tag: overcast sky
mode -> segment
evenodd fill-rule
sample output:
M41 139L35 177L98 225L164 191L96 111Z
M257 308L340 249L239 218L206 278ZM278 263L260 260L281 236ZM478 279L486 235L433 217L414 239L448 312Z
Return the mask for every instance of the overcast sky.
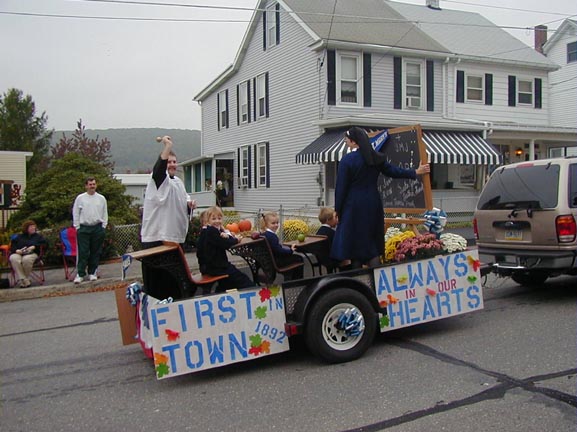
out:
M36 103L37 113L47 112L48 127L58 130L73 130L81 117L87 129L151 127L191 129L201 129L200 109L193 97L233 62L258 0L143 0L121 5L117 0L0 0L0 93L4 94L9 88L17 88L30 95ZM499 26L531 28L539 24L547 24L550 29L556 29L563 19L577 14L577 2L573 0L482 0L456 1L440 0L441 8L473 11L481 14ZM532 31L506 29L527 45L533 45ZM189 7L133 4L145 2L178 5L203 5L212 7ZM142 18L146 20L75 18L69 16ZM9 14L11 13L55 15L66 15L70 17L55 17ZM404 0L405 3L424 4L426 0ZM185 21L154 21L160 18ZM229 6L224 10L213 6Z

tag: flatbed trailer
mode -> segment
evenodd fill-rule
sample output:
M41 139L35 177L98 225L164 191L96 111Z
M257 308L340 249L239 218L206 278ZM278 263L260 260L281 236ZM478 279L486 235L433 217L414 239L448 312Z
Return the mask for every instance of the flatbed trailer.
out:
M157 298L162 289L134 291L128 295L135 304L137 338L147 356L154 359L156 377L161 379L255 359L263 356L281 353L290 349L290 337L302 334L310 351L328 363L348 362L361 357L371 345L377 332L386 332L475 311L483 308L480 266L477 249L430 257L426 259L390 264L286 282L281 285L271 285L206 295L197 295L202 291L193 286L185 289L192 297L169 301ZM142 255L135 257L154 268L154 259L148 260ZM161 253L157 262L175 262Z

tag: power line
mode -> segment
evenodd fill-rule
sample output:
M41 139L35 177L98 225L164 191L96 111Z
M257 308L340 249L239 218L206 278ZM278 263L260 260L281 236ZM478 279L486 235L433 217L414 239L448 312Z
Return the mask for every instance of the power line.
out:
M98 16L92 15L74 15L24 12L0 11L0 14L7 15L26 16L56 18L85 19L106 20L145 21L172 22L204 22L227 23L249 23L250 19L246 20L242 19L235 20L231 19L214 19L204 18L200 19L172 18L153 18L131 17ZM372 22L363 22L363 25L391 23L403 23L416 25L423 24L453 26L460 26L486 28L497 28L513 30L533 30L533 27L507 26L498 26L494 24L466 24L443 22L415 21L403 19L397 19L373 17L345 15L333 15L344 18L350 18L355 20L349 21L339 20L339 24L359 24L359 20L372 20ZM302 20L305 23L327 23L327 21ZM75 0L78 1L103 1L116 2L116 0ZM320 15L317 13L310 13L301 13L301 15ZM330 14L319 14L330 17ZM548 31L555 31L554 28ZM240 8L235 9L240 11Z
M519 11L531 13L540 13L544 14L564 16L569 16L566 14L548 11L541 11L525 9L520 8L516 8L501 6L487 5L483 4L466 2L454 0L443 0L444 2L468 5L479 7L493 8L497 9L506 10Z
M244 23L251 22L248 20L214 19L201 19L169 18L153 18L131 17L94 16L54 14L38 13L14 12L0 11L0 14L5 15L28 16L36 17L59 18L84 19L105 20L115 20L138 21L161 22L202 22L225 23Z

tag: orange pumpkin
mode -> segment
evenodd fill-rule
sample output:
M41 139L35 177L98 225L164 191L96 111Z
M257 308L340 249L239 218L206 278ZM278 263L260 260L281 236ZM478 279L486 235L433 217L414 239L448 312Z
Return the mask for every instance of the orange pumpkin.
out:
M238 226L241 232L243 232L250 231L252 227L252 224L250 220L244 219L246 220L241 220L238 224Z
M239 225L236 223L231 223L226 225L226 229L233 233L238 233L240 232Z

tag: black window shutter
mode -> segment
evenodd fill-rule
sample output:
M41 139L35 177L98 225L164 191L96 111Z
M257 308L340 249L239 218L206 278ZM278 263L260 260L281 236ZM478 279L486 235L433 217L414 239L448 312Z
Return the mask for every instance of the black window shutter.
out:
M254 150L254 158L253 162L254 166L254 185L256 189L259 185L258 180L258 156L257 145L252 146L252 147Z
M269 188L270 186L270 149L269 142L267 142L266 145L266 187Z
M327 93L328 96L327 101L328 105L336 105L336 80L335 57L335 50L327 50L327 84L328 88Z
M372 89L371 74L372 67L371 54L369 53L364 53L363 56L363 105L366 107L371 107L372 100L371 99L372 95L371 94Z
M241 153L240 148L237 148L237 188L240 188L241 186L240 178L241 176Z
M250 80L248 80L247 83L247 95L246 93L247 101L247 109L248 123L252 122L251 121L251 89Z
M508 78L508 106L516 106L516 76L513 76L509 75Z
M493 74L485 74L485 105L492 105L493 103Z
M402 57L394 57L394 109L402 109Z
M247 151L248 151L248 155L247 159L248 163L248 187L250 188L252 187L252 183L251 178L252 173L251 152L251 148L252 147L248 146Z
M217 130L220 131L221 118L220 117L221 113L220 112L220 95L221 94L217 93Z
M534 82L535 92L535 99L534 106L537 110L542 108L542 79L538 78L535 78Z
M266 51L267 44L266 39L267 41L267 29L266 14L266 10L262 12L263 31L263 51Z
M427 60L426 65L426 74L427 96L427 111L434 111L434 62L430 60Z
M229 101L228 88L225 92L226 108L226 122L225 127L228 128L229 128Z
M256 92L256 78L253 78L253 98L254 102L253 107L253 117L256 122L257 119L257 110L258 102Z
M241 111L240 102L240 93L239 95L240 90L240 86L238 85L236 86L237 112L237 126L240 125L240 109Z
M267 71L265 74L265 108L266 116L268 119L269 115L269 74Z
M456 102L459 103L464 103L465 99L465 88L464 90L465 82L465 76L464 71L460 70L457 70L456 92Z
M277 2L276 7L276 44L277 46L280 42L280 6Z

